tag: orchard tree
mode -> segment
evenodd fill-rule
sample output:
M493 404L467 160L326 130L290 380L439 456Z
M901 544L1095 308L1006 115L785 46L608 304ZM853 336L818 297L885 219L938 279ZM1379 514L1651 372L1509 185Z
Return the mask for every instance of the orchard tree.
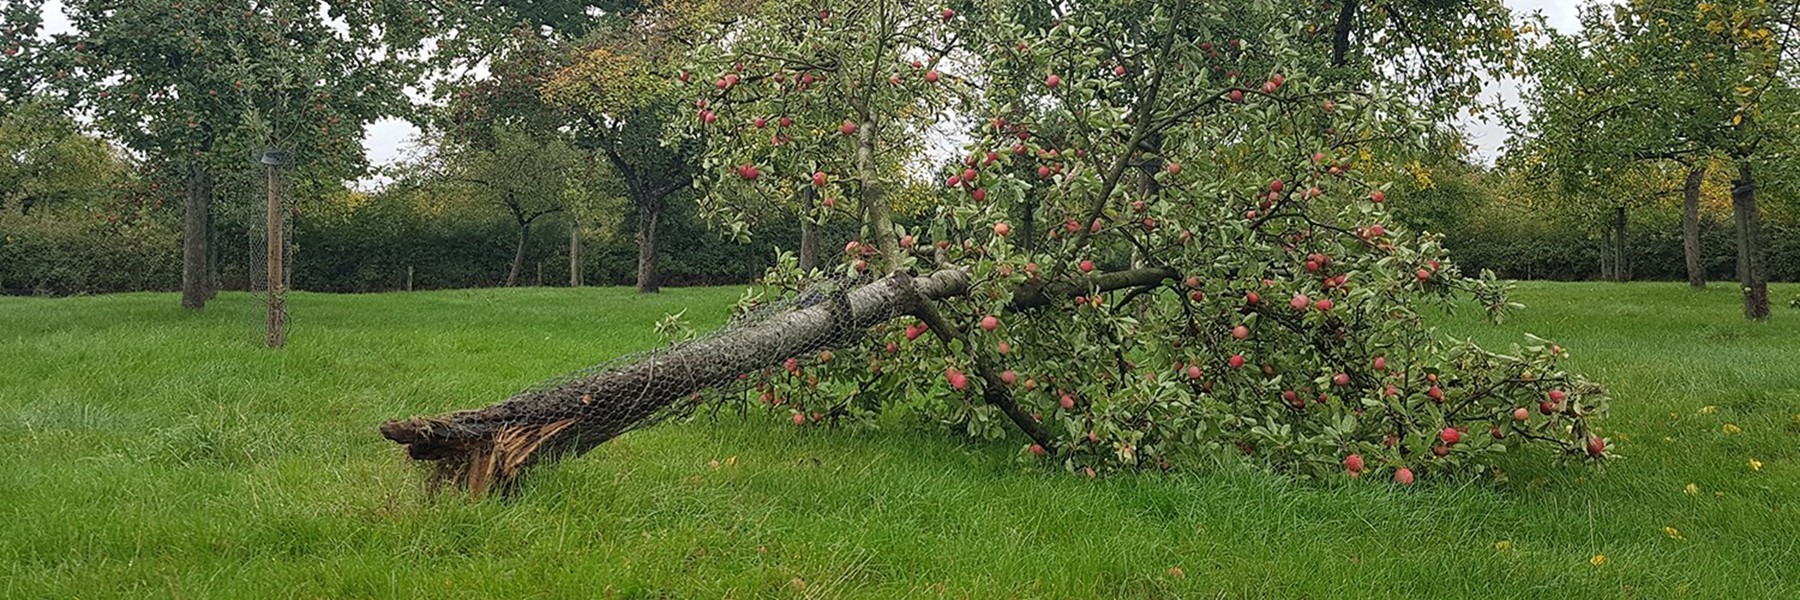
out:
M573 131L579 145L603 156L622 185L636 218L635 233L638 249L636 289L641 293L654 293L660 290L658 240L660 224L673 196L692 187L702 137L689 137L664 143L666 123L677 116L679 103L676 75L681 55L680 38L695 34L694 22L722 9L709 3L687 4L677 3L673 6L658 5L639 7L599 27L550 76L539 91L551 102L567 111L575 123Z
M1695 4L1663 0L1646 0L1621 4L1591 3L1582 10L1582 31L1572 35L1550 34L1546 43L1527 54L1527 79L1539 92L1531 94L1516 161L1586 179L1632 169L1630 163L1668 161L1684 166L1684 239L1691 283L1702 284L1698 256L1698 205L1707 165L1716 157L1728 161L1736 171L1732 194L1738 231L1739 273L1747 319L1768 317L1765 241L1757 204L1757 170L1785 169L1796 135L1791 128L1800 59L1800 3L1792 0L1728 0Z
M61 111L57 105L45 99L38 99L23 104L0 116L0 210L15 210L28 215L33 209L63 203L90 203L107 197L111 192L111 186L126 174L126 165L106 142L81 133L71 116Z
M816 173L865 219L864 237L849 244L828 282L810 282L784 263L725 329L643 357L547 383L488 408L383 424L382 433L477 492L504 486L539 459L583 452L626 431L709 400L759 403L799 426L865 421L890 411L927 419L979 437L1021 431L1020 457L1092 476L1107 470L1198 467L1228 454L1307 478L1379 476L1409 486L1416 478L1496 474L1500 453L1535 447L1577 460L1605 457L1608 440L1588 420L1606 408L1600 387L1561 368L1562 348L1536 338L1503 354L1449 338L1429 326L1426 307L1469 295L1497 315L1510 306L1492 275L1466 278L1443 253L1441 240L1395 226L1384 206L1389 182L1373 175L1403 172L1430 120L1378 84L1340 87L1314 75L1317 62L1288 9L1266 3L1103 0L1045 7L1047 20L1014 20L1003 11L874 3L823 11L803 1L770 1L740 19L726 20L690 60L696 129L707 134L708 206L727 225L765 203L782 201L790 171ZM920 229L903 231L888 218L895 181L872 167L879 157L917 147L939 119L982 123ZM1046 227L1027 245L1008 216L1027 205Z
M461 206L463 211L474 215L486 210L498 210L512 220L517 232L515 250L503 284L508 287L516 286L526 261L531 231L543 218L564 213L588 197L580 179L588 170L584 155L562 138L537 136L496 124L480 144L460 143L447 137L439 139L430 153L411 168L412 180L401 182L399 186L427 189Z
M303 190L313 183L329 189L364 172L363 127L373 119L400 114L408 107L401 87L417 79L418 42L428 25L427 15L414 4L382 0L364 3L292 1L236 6L198 0L157 0L125 3L90 0L69 0L64 4L74 32L57 36L57 47L68 67L58 80L74 91L103 133L185 181L182 305L197 310L214 294L209 248L217 186L231 181L230 174L254 172L256 150L274 145L291 151L291 171Z

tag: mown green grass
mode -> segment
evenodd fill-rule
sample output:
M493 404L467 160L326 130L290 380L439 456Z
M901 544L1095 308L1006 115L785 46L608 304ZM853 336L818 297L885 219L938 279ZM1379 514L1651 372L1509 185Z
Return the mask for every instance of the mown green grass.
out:
M226 294L201 314L180 311L172 294L133 294L56 300L0 298L0 589L7 597L508 597L1214 598L1463 597L1800 598L1800 311L1781 308L1767 325L1742 322L1732 285L1695 293L1678 284L1527 284L1517 298L1531 306L1501 327L1482 325L1471 310L1443 320L1448 329L1498 345L1518 341L1523 330L1553 337L1572 349L1574 366L1611 386L1614 411L1600 425L1625 457L1601 469L1567 468L1518 457L1504 483L1431 482L1409 490L1374 481L1303 484L1249 469L1115 476L1092 481L1023 464L1016 443L976 444L928 428L873 431L798 430L777 416L704 418L633 433L584 458L539 471L516 500L475 502L423 493L420 474L374 431L382 419L481 406L550 375L655 345L650 323L682 308L701 325L717 324L737 289L679 289L648 299L618 289L458 291L364 296L294 295L292 344L278 353L259 348L259 307L247 296Z

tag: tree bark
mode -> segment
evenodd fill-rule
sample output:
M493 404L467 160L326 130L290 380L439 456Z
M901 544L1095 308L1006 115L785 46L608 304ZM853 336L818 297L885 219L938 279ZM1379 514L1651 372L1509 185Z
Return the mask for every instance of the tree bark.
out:
M815 202L818 194L816 188L808 187L802 190L801 198L802 212L800 237L798 253L798 269L803 272L809 272L817 267L818 247L818 227L814 216Z
M1762 320L1769 318L1770 311L1766 271L1764 263L1765 242L1755 196L1756 184L1750 164L1741 160L1738 165L1739 172L1732 191L1733 206L1738 232L1738 275L1743 292L1744 314L1747 319Z
M636 289L640 294L658 293L660 289L660 279L658 271L657 256L658 229L662 210L661 202L647 202L638 204L637 227L636 237L638 244L638 259Z
M1340 0L1344 3L1340 8L1334 27L1332 45L1332 66L1344 66L1347 62L1347 56L1350 46L1350 39L1353 28L1358 7L1358 0Z
M206 302L211 298L212 274L210 259L211 208L215 183L210 172L205 166L194 166L190 172L185 193L183 221L183 257L181 305L185 308L198 310L204 308Z
M880 254L880 273L891 273L901 270L903 259L898 247L898 237L895 233L886 199L876 173L873 154L874 136L869 120L865 117L857 132L856 167L861 188L861 203Z
M1606 281L1615 281L1618 277L1613 269L1613 227L1603 224L1600 228L1600 279L1606 279Z
M1614 255L1615 281L1624 282L1630 279L1629 262L1627 256L1627 207L1623 205L1615 206L1614 239L1613 251Z
M519 234L514 257L505 283L506 287L515 287L525 259L527 242L531 225L530 221L520 221L519 226Z
M539 390L521 393L487 408L383 423L381 435L406 447L410 458L438 462L438 475L478 495L495 488L505 489L526 468L542 461L579 455L621 434L683 410L677 403L699 391L736 382L741 375L783 363L787 358L852 344L871 326L908 314L936 316L930 302L968 293L968 274L960 269L946 269L916 278L902 272L883 277L828 301L795 308L760 322L681 343L633 362ZM1162 269L1142 269L1022 288L1013 300L1012 310L1031 310L1073 295L1160 283L1174 272ZM1010 402L996 376L985 372L990 402Z
M1682 224L1683 246L1686 269L1690 286L1696 288L1704 288L1707 282L1701 257L1699 222L1699 205L1702 187L1706 171L1705 163L1698 163L1689 170L1684 183L1684 199Z
M581 228L578 219L570 218L569 264L569 287L583 287L583 277L581 257L582 249Z

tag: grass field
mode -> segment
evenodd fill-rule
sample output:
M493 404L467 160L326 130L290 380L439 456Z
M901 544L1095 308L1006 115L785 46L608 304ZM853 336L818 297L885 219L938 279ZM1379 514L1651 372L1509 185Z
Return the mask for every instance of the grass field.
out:
M65 299L0 298L0 591L19 598L166 597L684 598L831 597L1069 598L1408 597L1459 598L1800 598L1800 311L1780 307L1770 324L1745 323L1729 283L1696 293L1678 284L1527 284L1516 297L1530 306L1501 328L1480 324L1471 310L1444 320L1446 328L1496 344L1516 341L1524 330L1555 338L1572 350L1574 366L1611 387L1614 413L1599 424L1625 458L1596 470L1514 460L1505 484L1432 482L1409 490L1371 481L1309 485L1250 470L1079 478L1019 463L1016 443L975 444L926 428L868 432L797 430L776 417L704 419L633 433L584 458L538 472L511 502L427 496L416 471L374 429L384 419L485 405L539 379L653 345L652 321L685 307L700 325L716 324L737 289L676 289L649 299L619 289L458 291L360 296L296 294L292 346L278 353L259 348L258 307L248 296L225 294L203 313L183 312L169 293Z

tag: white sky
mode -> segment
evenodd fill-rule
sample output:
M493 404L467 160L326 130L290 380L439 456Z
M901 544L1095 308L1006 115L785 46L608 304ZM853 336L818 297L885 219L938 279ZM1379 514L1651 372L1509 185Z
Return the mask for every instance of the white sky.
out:
M364 142L371 165L383 165L391 163L402 155L419 129L410 123L399 119L383 119L368 126L365 131ZM1503 0L1506 5L1521 13L1542 11L1550 25L1564 31L1569 31L1577 25L1577 3L1573 0ZM1466 118L1460 125L1469 133L1469 141L1475 145L1477 158L1491 163L1509 134L1497 124ZM44 3L45 21L45 33L67 32L70 27L62 12L62 1L49 0ZM1514 82L1489 82L1485 93L1511 102L1517 100L1518 92Z

